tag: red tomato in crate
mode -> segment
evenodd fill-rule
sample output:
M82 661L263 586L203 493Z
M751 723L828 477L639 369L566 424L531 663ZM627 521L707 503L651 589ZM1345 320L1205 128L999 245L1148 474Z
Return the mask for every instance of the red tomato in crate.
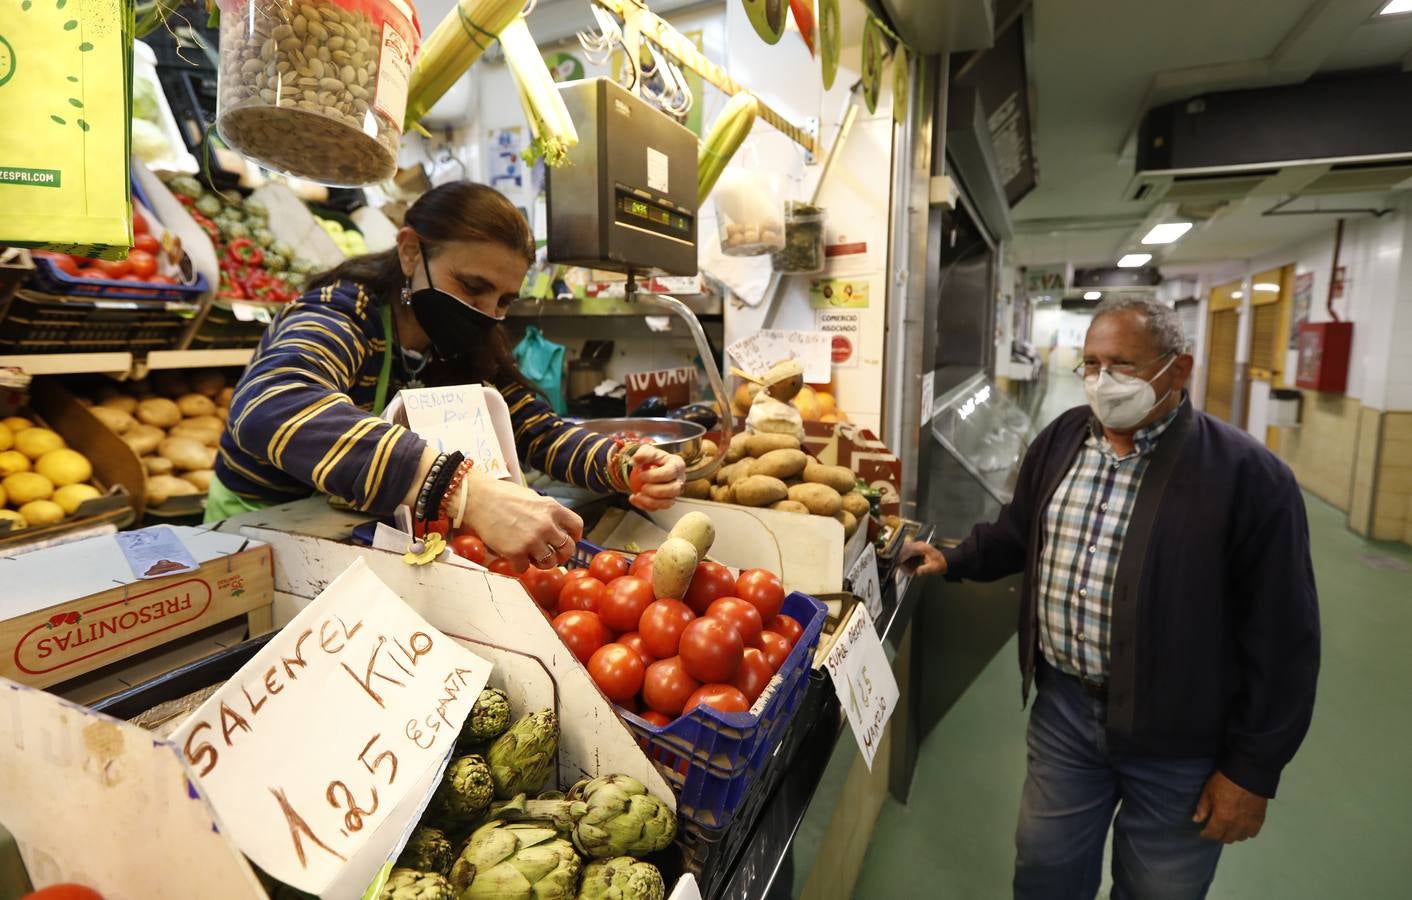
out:
M135 234L134 245L135 250L139 250L150 254L156 257L160 255L162 249L160 241L154 236L148 233Z
M698 564L683 601L698 615L705 615L708 607L716 600L722 597L736 596L736 580L727 567L713 561L707 560Z
M57 269L73 277L82 277L80 273L80 265L77 259L67 254L36 251L33 255L47 260Z
M559 603L561 592L565 584L565 572L557 568L547 570L530 568L520 578L531 596L540 607L548 609L556 607Z
M743 655L744 643L739 631L731 624L718 618L704 617L692 621L682 632L679 651L687 673L693 678L703 683L730 683L736 677Z
M628 574L645 578L649 581L651 580L651 566L656 554L655 549L638 554L631 564ZM646 574L643 574L643 569L646 569Z
M562 611L578 610L599 613L607 593L607 587L600 581L588 574L576 577L569 577L565 582L558 598L558 606Z
M134 235L144 235L150 233L150 224L140 211L133 209L133 229Z
M620 633L636 630L645 611L654 601L651 583L640 578L629 575L615 579L607 585L607 592L599 612L606 626Z
M638 713L639 717L653 726L659 728L664 727L672 722L672 718L655 710L649 709Z
M763 622L771 622L780 612L784 598L784 591L779 578L773 573L763 569L750 569L741 573L736 583L735 595L754 605L759 611Z
M769 683L774 674L774 670L762 650L752 647L747 647L744 652L741 665L736 678L733 683L745 696L752 706Z
M132 274L142 279L146 279L157 273L157 259L152 253L138 249L134 249L129 252L127 261L130 266Z
M675 656L678 652L682 633L696 617L687 605L678 600L665 599L652 602L643 613L639 623L639 629L648 652L660 659Z
M589 570L593 576L606 584L610 583L615 579L629 574L629 564L625 557L615 551L602 551L594 556L590 563Z
M612 701L633 708L635 697L642 687L646 666L635 650L620 643L609 643L596 650L587 662L589 673L602 692Z
M766 630L761 633L761 648L773 672L777 672L783 664L791 649L788 639L774 632Z
M156 285L175 285L179 283L176 280L168 276L159 274L147 279L149 283Z
M69 883L53 885L25 895L20 900L103 900L102 896L96 891L83 885Z
M608 642L608 636L598 616L592 612L573 610L560 613L553 621L553 627L561 639L580 661L586 664L595 652Z
M701 685L686 672L680 657L675 656L652 663L646 669L642 691L644 701L649 708L669 717L675 718L680 715L687 700Z
M507 577L515 578L518 574L509 560L496 557L486 567L493 573Z
M617 642L634 650L643 661L645 667L656 661L657 657L651 653L641 633L636 630L620 635Z
M593 577L589 570L586 568L570 568L566 574L568 580L573 580L579 578L589 578Z
M127 260L96 260L93 267L98 270L99 277L117 280L131 271L131 263Z
M684 704L683 710L684 714L702 703L721 712L732 713L748 712L751 704L740 690L730 684L706 684L694 692Z
M483 541L473 534L460 534L453 538L450 543L451 549L456 555L473 562L483 565L487 557L487 550Z
M713 602L707 609L706 615L724 620L736 628L746 647L758 647L759 638L763 625L759 612L754 606L738 598L732 597L723 597Z
M781 614L773 620L769 627L770 630L786 638L791 649L803 635L803 626L795 619L789 615Z

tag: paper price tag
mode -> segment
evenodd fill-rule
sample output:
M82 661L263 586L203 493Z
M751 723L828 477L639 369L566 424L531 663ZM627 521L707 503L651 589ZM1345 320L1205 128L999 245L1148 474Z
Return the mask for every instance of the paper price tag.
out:
M804 380L813 383L826 383L832 379L832 363L831 336L820 331L790 331L765 329L757 332L727 347L727 351L743 371L755 376L763 376L773 365L790 358L798 359L804 367Z
M880 616L882 611L882 601L875 548L870 543L846 575L852 586L852 593L864 602L871 616L876 617Z
M872 617L864 604L856 604L842 627L837 640L824 662L869 770L882 734L900 696L894 675L874 626Z
M423 800L429 771L441 765L493 666L426 623L359 559L337 578L186 721L172 736L218 813L227 833L250 859L272 875L304 891L322 895L350 866L360 870L385 861L402 829L387 826L397 809Z
M409 427L439 452L459 451L472 460L480 471L496 478L508 478L509 472L495 428L480 385L462 385L440 388L407 389L401 392Z

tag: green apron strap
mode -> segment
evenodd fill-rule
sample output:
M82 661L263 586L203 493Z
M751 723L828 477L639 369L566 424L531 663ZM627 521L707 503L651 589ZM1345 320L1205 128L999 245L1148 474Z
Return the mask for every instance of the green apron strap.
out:
M392 310L390 305L384 304L380 308L385 343L385 347L381 369L378 379L372 413L376 416L381 416L386 406L393 360L393 351Z

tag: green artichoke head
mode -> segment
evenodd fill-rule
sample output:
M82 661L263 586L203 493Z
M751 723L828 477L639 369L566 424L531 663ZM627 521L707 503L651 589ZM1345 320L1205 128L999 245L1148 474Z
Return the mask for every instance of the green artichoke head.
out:
M545 783L553 770L558 747L559 731L557 717L551 709L545 709L525 716L516 722L490 746L487 757L494 783L495 797L509 799L519 794L537 792Z
M451 842L442 830L429 826L422 826L415 829L397 860L398 866L428 872L436 872L443 875L448 873L455 858Z
M398 867L393 869L379 896L379 900L457 900L457 895L450 883L442 874Z
M503 691L491 688L483 690L472 708L457 742L471 743L493 740L505 732L509 725L511 714L508 696Z
M585 868L577 900L663 900L665 893L665 882L660 872L654 865L626 856L620 856L609 859L593 861Z
M576 785L571 795L586 804L586 811L577 820L573 835L575 845L588 857L598 859L627 855L640 856L663 849L673 840L676 832L676 816L667 804L648 794L642 783L627 775L609 775Z
M434 795L431 805L433 815L441 817L453 824L465 824L477 817L488 807L493 797L493 783L490 769L483 757L471 755L453 759L447 768L440 785Z
M571 844L559 837L555 829L532 823L508 823L493 821L475 832L452 869L451 884L459 893L460 900L573 900L582 862Z
M262 221L266 220L268 216L268 211L264 204L260 201L253 198L248 198L242 204L245 215L251 219Z

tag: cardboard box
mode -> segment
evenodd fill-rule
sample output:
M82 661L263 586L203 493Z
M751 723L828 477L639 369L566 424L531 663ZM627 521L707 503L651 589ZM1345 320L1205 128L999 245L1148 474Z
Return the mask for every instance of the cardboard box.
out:
M146 580L137 579L113 536L99 537L12 557L0 557L0 582L14 586L0 602L0 675L39 688L61 682L251 611L269 607L273 599L272 557L269 546L237 536L193 528L175 528L182 541L200 566L199 571Z

